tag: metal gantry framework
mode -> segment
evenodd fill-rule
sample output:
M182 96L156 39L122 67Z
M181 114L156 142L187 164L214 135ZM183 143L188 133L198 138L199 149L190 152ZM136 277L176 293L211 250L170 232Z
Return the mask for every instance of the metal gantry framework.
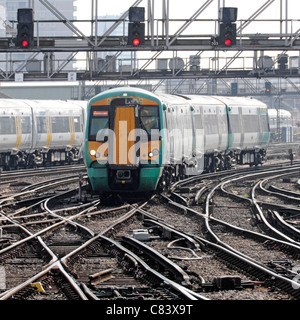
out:
M91 19L86 21L69 19L47 0L29 0L28 5L34 8L35 3L39 2L56 17L56 20L46 21L35 20L35 46L26 50L26 59L21 63L16 64L12 57L17 53L24 53L24 49L16 48L13 35L0 39L0 53L3 58L0 73L0 81L58 81L75 80L84 83L91 81L95 86L130 85L148 86L153 91L166 90L173 93L184 92L206 94L222 93L227 94L246 94L261 95L265 94L265 83L271 83L270 94L278 96L289 93L298 95L300 90L299 82L300 20L289 18L289 13L298 1L288 0L258 0L256 5L246 18L239 18L239 10L246 4L241 1L227 0L200 0L197 8L189 17L173 18L172 13L178 2L167 0L143 0L129 1L129 7L143 6L146 11L145 22L146 26L145 41L143 45L135 47L128 44L127 39L128 10L114 20L110 20L111 25L104 33L99 26L106 21L98 15L101 0L91 0ZM236 45L224 48L217 43L219 31L221 8L233 6L237 4L238 16L236 23ZM38 35L40 23L59 23L71 30L73 37L48 37ZM32 71L27 68L30 63L37 59L43 60L42 69ZM55 61L55 54L60 52L69 53L63 61ZM89 24L89 32L82 31L82 23ZM99 53L107 53L107 59L99 59ZM16 29L17 21L10 21L9 25ZM236 91L232 93L232 83L236 84ZM70 62L75 62L72 69L68 68ZM126 52L128 53L125 59L121 56ZM84 53L84 58L78 57ZM264 17L269 13L268 18Z

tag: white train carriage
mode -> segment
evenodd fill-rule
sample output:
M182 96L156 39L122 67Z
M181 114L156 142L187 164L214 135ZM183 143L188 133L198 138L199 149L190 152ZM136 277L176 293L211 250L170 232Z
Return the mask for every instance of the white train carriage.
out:
M205 154L212 153L224 153L228 146L228 129L227 118L226 105L213 97L205 96L187 96L191 103L193 107L193 113L195 124L195 129L203 129L204 139L204 150Z
M192 136L192 126L191 105L188 100L182 97L172 95L164 94L159 96L162 100L166 107L165 113L166 117L165 118L166 124L163 125L169 129L165 131L169 145L168 155L170 158L171 163L181 163L183 160L187 162L192 158L193 151Z
M39 156L44 163L62 162L78 160L79 152L83 139L84 111L81 104L69 101L51 100L37 100L32 101L34 118L34 133L33 149L39 151Z
M56 162L68 162L77 161L79 157L79 153L83 140L83 127L85 122L86 102L81 101L43 100L28 100L2 99L0 102L0 167L9 168L25 167Z
M230 157L226 153L228 146L228 126L226 105L214 97L208 96L187 95L186 97L192 105L192 112L196 134L196 144L200 150L202 145L202 151L204 155L201 166L209 169L214 172L217 168L229 168ZM200 132L197 134L197 130Z
M79 147L82 141L83 113L80 106L64 101L33 101L34 107L34 113L36 136L35 135L34 147L38 149L42 148L45 152L51 149L70 149L74 146Z
M20 102L15 100L5 99L1 99L0 102L0 153L11 152L15 153L20 150L30 150L32 147L32 108L27 104L22 101Z
M33 125L32 108L28 104L22 101L11 99L1 99L0 102L0 168L8 166L9 164L14 167L25 164L25 155L30 153L32 149L33 139L33 134L32 123Z
M170 144L171 162L176 162L180 163L183 159L191 167L196 158L199 171L205 167L211 170L216 170L217 167L224 168L228 165L230 159L227 159L226 151L228 147L228 129L226 105L220 101L213 97L205 96L188 95L184 96L168 95L162 95L164 103L167 105L166 116L168 130L171 134L169 138Z
M258 162L253 157L264 157L264 153L269 141L269 132L268 121L267 106L262 102L255 99L243 97L244 98L234 97L218 97L218 99L226 104L227 108L229 132L228 133L228 148L237 154L241 154L237 162L241 164L246 163L254 163Z

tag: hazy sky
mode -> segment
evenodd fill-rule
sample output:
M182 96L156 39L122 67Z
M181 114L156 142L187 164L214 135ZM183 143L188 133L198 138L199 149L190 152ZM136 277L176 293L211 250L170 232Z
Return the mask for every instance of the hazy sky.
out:
M176 18L184 17L185 18L189 17L207 1L205 0L200 1L190 0L169 0L170 4L170 16ZM222 7L224 2L226 7L238 7L238 18L242 19L246 19L259 8L267 2L267 0L225 0L227 1L220 0L221 5ZM98 0L99 15L114 14L119 14L127 9L135 3L135 0ZM77 0L78 15L84 17L89 18L91 14L91 6L92 0ZM300 0L288 0L288 15L290 19L299 19ZM265 18L270 18L270 13L273 17L274 13L278 18L280 15L280 6L281 0L275 0L261 16ZM205 11L202 16L208 16L212 19L214 15L217 14L218 0L214 0ZM155 0L155 7L157 12L161 12L162 0ZM147 7L148 0L144 0L138 5L141 6ZM286 0L283 0L284 8Z
M287 33L290 34L300 30L300 0L287 0L288 5L287 18L293 20L288 22L286 26L284 21L281 25L279 21L273 22L271 21L257 21L257 19L266 20L274 19L279 20L281 14L284 20L286 16L286 12L285 8L286 0L274 0L256 20L243 29L242 34L254 34L258 33L267 34L279 34L281 29L284 34L287 26ZM221 7L238 7L238 20L247 20L265 4L271 2L270 0L214 0L197 19L216 20L218 17L218 3L220 2ZM188 19L193 16L198 9L207 1L205 0L169 0L170 6L170 19ZM136 2L135 0L98 0L98 16L113 15L119 16ZM185 30L183 34L196 35L207 35L216 34L216 24L214 20L210 22L194 22ZM92 0L77 0L77 6L78 10L77 15L78 19L91 19L91 6ZM155 0L155 19L162 19L162 6L163 0ZM170 35L175 34L184 23L184 21L179 22L170 22ZM91 29L90 24L77 23L79 28L88 35ZM148 4L148 0L144 0L137 6L145 7L147 11ZM163 58L168 57L173 53L166 52L159 57ZM184 57L189 56L190 52L179 53ZM253 59L250 55L249 62L253 66ZM237 21L237 27L242 22ZM282 14L281 11L281 2L283 6ZM224 54L230 56L231 52ZM249 56L248 51L244 55ZM157 32L155 23L155 33ZM277 55L272 52L271 55ZM201 64L205 67L204 62ZM150 52L150 56L154 54ZM248 60L245 63L247 66ZM206 55L205 52L202 57Z
M169 0L170 6L170 19L189 19L207 0L194 1L194 0ZM246 20L261 7L266 4L269 0L221 0L219 5L229 7L238 7L238 19ZM98 16L115 15L119 16L136 2L135 0L98 0ZM280 8L282 2L283 6L282 17L284 20L286 16L285 4L286 0L274 0L268 7L257 19L280 19L281 12ZM249 25L251 29L247 28L243 29L245 33L279 33L280 25L277 21L276 25L268 22L254 22ZM78 9L77 14L78 19L91 19L91 8L92 0L77 0L77 5ZM219 0L214 0L205 10L202 14L198 16L198 19L216 19L218 16L218 6ZM287 0L288 5L287 15L288 19L300 19L299 14L300 10L300 0ZM155 19L162 19L162 0L155 0ZM300 20L298 22L288 23L288 32L296 32L300 27ZM211 30L205 30L202 25L198 24L199 28L197 32L201 34L211 33ZM138 6L148 7L148 0L143 0ZM192 29L198 28L194 22L189 28L188 33ZM174 31L177 31L178 27L174 26ZM81 24L81 28L88 28ZM285 31L285 24L281 24L283 25Z

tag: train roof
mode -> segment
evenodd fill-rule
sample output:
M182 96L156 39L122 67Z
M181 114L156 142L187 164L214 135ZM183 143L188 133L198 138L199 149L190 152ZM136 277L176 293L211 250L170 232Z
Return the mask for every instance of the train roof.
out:
M158 96L161 100L161 101L165 103L178 104L187 104L187 99L186 99L182 96L178 95L166 94L159 94Z
M182 103L186 104L188 100L189 104L210 105L220 105L224 106L224 104L228 106L240 106L257 107L257 106L265 108L268 107L264 103L258 100L251 97L231 97L219 96L197 95L178 95L164 94L160 94L159 97L164 101L172 103Z
M116 87L118 88L114 88L107 90L106 90L93 97L89 102L91 104L100 99L102 99L106 97L115 96L119 96L121 97L126 93L133 95L141 95L151 97L156 99L159 100L159 96L151 92L144 89L132 87Z
M266 104L258 100L251 97L239 97L219 96L197 95L163 94L156 94L151 92L144 89L132 87L117 87L104 91L100 93L96 96L92 98L89 102L91 104L98 100L107 97L114 96L122 96L122 94L127 93L133 95L142 95L154 98L161 101L165 103L182 104L192 104L215 105L222 105L226 104L228 106L252 106L266 108Z
M182 95L183 98L190 101L193 104L211 105L223 105L223 103L215 98L216 97L205 95Z
M24 108L42 108L53 109L60 108L64 109L69 108L79 107L83 108L86 107L87 103L86 101L72 100L39 100L17 99L0 99L0 108L9 108L13 109Z
M24 101L26 100L10 99L0 99L0 108L9 108L14 109L27 108L25 109L29 108L28 104Z
M214 97L228 106L247 106L249 107L254 106L258 107L257 106L264 108L267 108L267 105L261 101L251 97L240 97L222 96L216 96Z
M282 109L280 109L279 112L280 116L285 116L290 117L292 116L290 112L286 110ZM277 109L268 109L268 115L271 116L277 117Z

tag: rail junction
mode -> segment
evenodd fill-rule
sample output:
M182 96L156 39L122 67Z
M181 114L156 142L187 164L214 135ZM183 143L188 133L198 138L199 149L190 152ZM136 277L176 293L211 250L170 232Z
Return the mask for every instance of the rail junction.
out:
M0 300L112 300L116 301L157 300L300 300L300 222L299 218L300 186L300 165L296 158L286 156L299 153L299 143L294 142L274 145L268 151L270 163L254 168L241 166L229 171L220 171L187 178L173 184L170 190L141 199L112 196L104 199L89 190L86 181L86 168L82 165L0 172ZM11 30L11 35L0 38L0 54L5 55L5 66L0 72L1 83L76 82L79 87L73 98L88 99L109 87L128 85L142 87L154 92L170 93L179 95L188 94L254 96L266 102L279 112L282 107L294 112L299 109L300 21L292 13L292 0L264 0L246 16L242 8L231 8L226 0L203 0L193 5L188 17L173 17L173 1L163 0L159 2L152 0L132 0L127 10L116 19L110 19L111 26L102 34L99 26L107 20L98 16L101 1L91 0L91 18L87 20L69 20L47 0L36 0L55 16L56 20L40 21L33 18L34 32L33 41L28 48L20 47L17 35L19 21L6 21L6 28ZM129 43L130 8L145 8L145 17L140 22L145 24L145 36L136 46ZM40 23L58 23L72 31L72 37L47 37L38 35ZM230 16L229 22L236 26L233 42L225 46L222 42L221 25L226 22L223 8L237 9L237 18ZM67 59L60 61L55 59L57 53L68 53ZM26 59L21 63L13 57L26 52ZM265 31L258 26L270 24L273 32ZM33 71L29 67L32 63L43 66ZM275 9L276 15L266 18L271 9ZM83 63L82 69L68 66ZM89 32L83 32L82 25L88 25ZM33 8L35 1L28 1L29 8ZM100 52L108 55L105 59L99 57Z
M16 172L2 174L1 185L5 187L0 199L1 213L1 240L0 244L1 288L0 299L83 300L123 299L128 300L143 299L178 300L251 299L290 300L299 299L299 216L299 163L284 162L255 169L240 168L229 172L212 173L186 179L174 184L169 192L146 199L138 199L127 202L121 199L107 199L104 203L95 195L88 193L84 186L78 191L78 173L84 174L84 167L78 166L68 169L50 169L48 175L53 178L35 184L39 171L31 178L22 173L23 177L16 182Z

